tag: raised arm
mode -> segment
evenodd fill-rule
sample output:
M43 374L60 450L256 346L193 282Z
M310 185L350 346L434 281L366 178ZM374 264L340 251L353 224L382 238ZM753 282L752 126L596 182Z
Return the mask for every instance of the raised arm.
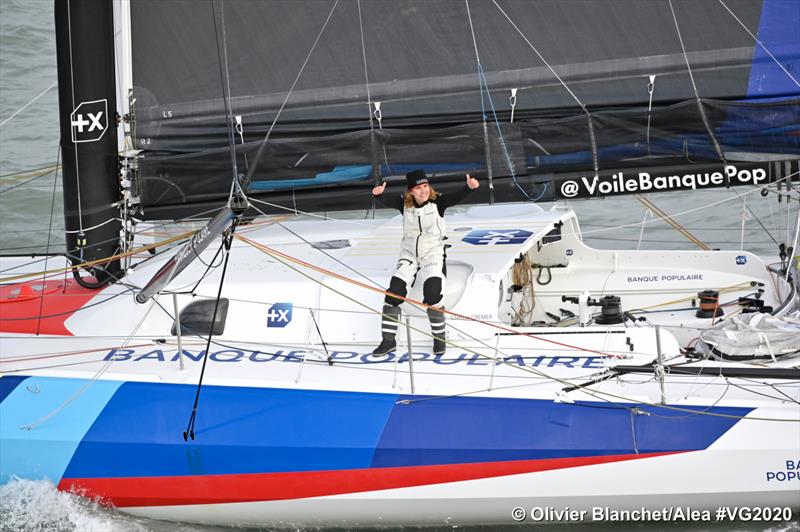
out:
M479 187L479 183L477 179L473 178L468 174L466 174L466 185L463 189L450 193L441 195L440 199L437 200L437 205L440 215L443 216L446 209L461 202L469 196L471 192Z
M399 210L401 213L403 212L404 204L402 195L383 195L387 184L384 181L381 185L375 186L372 190L373 197L382 204L387 207Z

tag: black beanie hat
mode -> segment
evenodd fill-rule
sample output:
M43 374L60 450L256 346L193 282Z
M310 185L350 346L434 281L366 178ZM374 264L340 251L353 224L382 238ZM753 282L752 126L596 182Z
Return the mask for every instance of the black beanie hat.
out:
M406 174L407 189L410 190L416 186L425 183L429 182L427 175L423 169L416 169Z

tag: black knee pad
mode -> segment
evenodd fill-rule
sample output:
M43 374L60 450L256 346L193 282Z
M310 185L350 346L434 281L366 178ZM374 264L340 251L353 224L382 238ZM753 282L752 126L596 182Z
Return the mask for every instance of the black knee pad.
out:
M407 285L403 280L394 276L391 279L388 291L394 294L404 297L407 295ZM388 295L385 296L385 304L393 306L399 306L404 300Z
M425 280L423 287L423 295L424 297L423 302L428 305L436 305L443 299L442 288L442 279L438 277L432 277Z

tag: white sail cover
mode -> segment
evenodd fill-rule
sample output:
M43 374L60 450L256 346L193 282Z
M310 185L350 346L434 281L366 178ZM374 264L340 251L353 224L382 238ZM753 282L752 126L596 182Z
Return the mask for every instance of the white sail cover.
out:
M787 356L796 355L800 352L800 310L779 318L763 313L748 314L732 317L720 323L720 325L703 333L697 348L699 352L710 355L715 358L724 358L736 360L759 359L776 359Z

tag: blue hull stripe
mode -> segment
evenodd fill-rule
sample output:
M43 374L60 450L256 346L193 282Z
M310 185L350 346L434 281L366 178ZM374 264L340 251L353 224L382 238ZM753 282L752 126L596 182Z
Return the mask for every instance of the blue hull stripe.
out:
M404 396L370 393L205 386L201 394L195 441L184 442L182 436L190 413L195 387L175 384L124 383L87 433L64 474L65 478L148 477L345 470L375 467L471 463L696 450L703 450L736 423L736 419L673 412L657 408L644 408L651 416L632 414L628 406L603 403L558 404L553 401L473 397L437 398L405 405L395 403ZM751 409L713 407L710 412L742 416Z
M737 419L691 414L655 407L601 403L583 403L567 404L541 400L450 397L417 402L409 406L397 406L393 411L376 453L372 466L385 467L505 461L685 451L705 449L736 423ZM739 416L747 414L751 409L741 408L713 408L713 412ZM632 414L632 406L651 415Z
M66 478L122 477L304 471L363 468L369 468L385 424L394 406L397 395L323 391L203 386L197 417L194 441L184 442L182 434L187 425L195 393L195 386L128 382L124 384L88 432L65 473Z
M22 376L2 376L0 379L0 403L23 381L28 377Z
M56 483L60 480L75 451L92 424L119 387L122 382L97 381L87 388L74 400L55 415L30 430L22 428L48 415L75 394L88 381L80 379L67 379L40 377L29 377L15 387L0 404L0 483L7 483L10 476L15 475L22 478L39 479L47 478ZM0 382L4 381L9 377L3 377Z

